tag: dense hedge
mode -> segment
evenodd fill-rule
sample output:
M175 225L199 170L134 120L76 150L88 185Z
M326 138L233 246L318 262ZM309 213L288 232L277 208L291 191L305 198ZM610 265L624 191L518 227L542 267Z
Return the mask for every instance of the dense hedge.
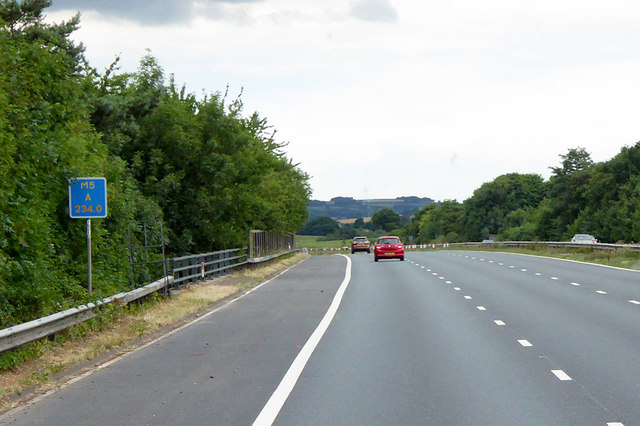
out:
M82 45L75 45L68 36L79 26L78 16L60 24L44 24L41 15L49 0L1 1L0 7L0 327L28 320L129 288L128 234L130 225L137 230L142 224L163 222L170 256L246 245L250 228L292 233L304 224L310 191L307 175L287 159L266 120L255 115L244 117L240 98L228 103L225 95L216 92L201 100L174 85L151 55L144 56L136 73L117 73L117 62L103 74L91 68L84 58ZM69 219L67 192L69 178L79 176L103 176L107 178L109 217L93 221L93 296L86 293L86 244L85 221Z

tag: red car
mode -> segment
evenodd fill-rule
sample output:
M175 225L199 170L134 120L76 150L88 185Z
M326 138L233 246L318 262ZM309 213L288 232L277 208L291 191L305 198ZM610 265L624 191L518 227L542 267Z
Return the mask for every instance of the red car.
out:
M384 236L378 238L374 248L374 261L377 262L381 258L397 258L404 262L404 247L399 238L395 236Z

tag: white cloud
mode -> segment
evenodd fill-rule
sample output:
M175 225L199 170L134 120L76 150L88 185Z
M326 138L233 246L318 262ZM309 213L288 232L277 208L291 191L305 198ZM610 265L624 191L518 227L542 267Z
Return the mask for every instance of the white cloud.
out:
M397 20L398 16L397 12L393 7L388 0L359 0L351 7L350 16L367 21L380 22L392 22Z
M77 38L85 43L91 64L100 68L106 66L121 51L123 69L132 71L148 46L164 67L193 92L222 90L228 82L234 94L243 86L247 112L257 110L277 128L279 137L290 142L287 153L313 176L314 196L322 200L338 196L366 197L425 196L437 199L469 197L482 183L508 172L538 173L548 177L548 167L557 165L561 154L576 146L586 147L596 161L608 160L625 145L639 141L640 58L638 54L640 3L624 0L603 6L594 0L559 2L547 0L533 2L452 0L447 2L400 0L391 2L268 0L257 2L200 2L194 6L195 13L188 22L151 26L124 20L104 20L104 13L84 12ZM365 5L379 16L396 16L391 22L353 19L352 13ZM68 18L68 13L49 13L57 21Z

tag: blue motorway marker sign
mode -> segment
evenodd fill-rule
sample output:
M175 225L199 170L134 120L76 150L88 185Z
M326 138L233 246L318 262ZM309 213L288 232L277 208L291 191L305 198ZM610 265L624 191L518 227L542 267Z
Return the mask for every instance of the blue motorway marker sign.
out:
M107 215L107 193L106 178L100 177L80 177L76 178L71 178L69 184L69 214L71 218L87 219L96 218L105 218Z

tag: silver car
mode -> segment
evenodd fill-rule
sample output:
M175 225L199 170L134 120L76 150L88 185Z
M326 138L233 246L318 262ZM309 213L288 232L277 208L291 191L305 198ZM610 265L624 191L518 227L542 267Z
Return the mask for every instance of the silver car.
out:
M592 244L598 243L598 242L595 238L595 237L589 234L576 234L571 238L571 243L575 243Z

